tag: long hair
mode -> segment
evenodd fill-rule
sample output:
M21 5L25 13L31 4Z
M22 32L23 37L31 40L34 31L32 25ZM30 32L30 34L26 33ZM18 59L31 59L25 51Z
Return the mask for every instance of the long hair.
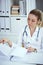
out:
M37 16L38 20L38 24L37 25L41 27L43 27L43 12L41 10L37 9L32 9L34 10L31 10L29 14L33 14L33 15Z

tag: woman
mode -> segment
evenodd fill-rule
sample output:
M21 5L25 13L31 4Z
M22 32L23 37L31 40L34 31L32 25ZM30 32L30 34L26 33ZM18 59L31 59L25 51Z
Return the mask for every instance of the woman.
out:
M25 26L25 28L20 36L19 40L18 44L19 42L19 45L21 45L26 48L28 52L33 52L40 51L43 47L43 29L42 25L43 27L42 16L42 12L39 10L35 9L31 11L30 12L28 16L28 25ZM21 43L23 44L20 44Z
M39 10L35 9L31 11L30 12L28 16L28 25L26 25L24 30L22 32L19 37L18 44L18 45L26 48L27 50L27 52L35 52L41 50L43 47L43 27L40 26L43 26L42 17L42 12ZM10 41L6 39L2 39L1 41L0 39L0 42L4 42L2 43L7 42L8 42L8 43L10 47L13 46L11 41Z

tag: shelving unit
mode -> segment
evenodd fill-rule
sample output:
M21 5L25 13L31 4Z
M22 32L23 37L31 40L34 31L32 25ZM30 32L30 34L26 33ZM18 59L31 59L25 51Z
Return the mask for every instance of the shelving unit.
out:
M15 42L17 42L20 33L21 31L24 28L27 23L27 17L29 12L30 12L30 10L35 9L35 8L39 8L39 7L37 7L38 5L36 1L39 1L39 0L0 0L0 39L6 37L6 38L9 38L11 40ZM41 1L40 3L41 3L42 6L42 3L41 2L43 1L43 0L40 0ZM37 6L36 6L37 5ZM42 9L42 8L41 9Z
M22 31L22 27L23 29L26 24L27 20L27 11L26 7L27 9L26 3L27 5L27 1L25 0L0 0L0 39L5 37L11 40L11 38L13 42L14 41L15 42L18 38L18 36L20 32L21 29Z

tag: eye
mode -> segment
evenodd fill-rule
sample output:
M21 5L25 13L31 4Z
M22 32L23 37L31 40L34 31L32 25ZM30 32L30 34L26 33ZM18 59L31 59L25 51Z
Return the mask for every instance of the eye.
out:
M32 22L35 22L35 20L32 20Z
M27 19L30 20L30 18Z

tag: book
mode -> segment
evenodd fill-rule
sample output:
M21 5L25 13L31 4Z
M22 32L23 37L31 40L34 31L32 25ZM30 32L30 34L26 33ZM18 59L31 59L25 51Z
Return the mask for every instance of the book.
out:
M19 6L17 5L13 5L10 7L15 8L19 8Z
M20 11L20 15L23 15L24 14L23 9L23 1L19 1Z
M26 8L25 4L26 6L26 1L24 0L23 1L19 1L20 13L20 15L26 15Z
M18 11L19 10L19 6L15 5L14 4L11 8L11 11Z
M18 11L16 10L14 11L11 12L13 13L18 13Z
M14 15L18 15L19 13L19 6L17 5L12 5L11 10L11 14Z
M19 10L19 8L12 8L13 12L15 10Z

